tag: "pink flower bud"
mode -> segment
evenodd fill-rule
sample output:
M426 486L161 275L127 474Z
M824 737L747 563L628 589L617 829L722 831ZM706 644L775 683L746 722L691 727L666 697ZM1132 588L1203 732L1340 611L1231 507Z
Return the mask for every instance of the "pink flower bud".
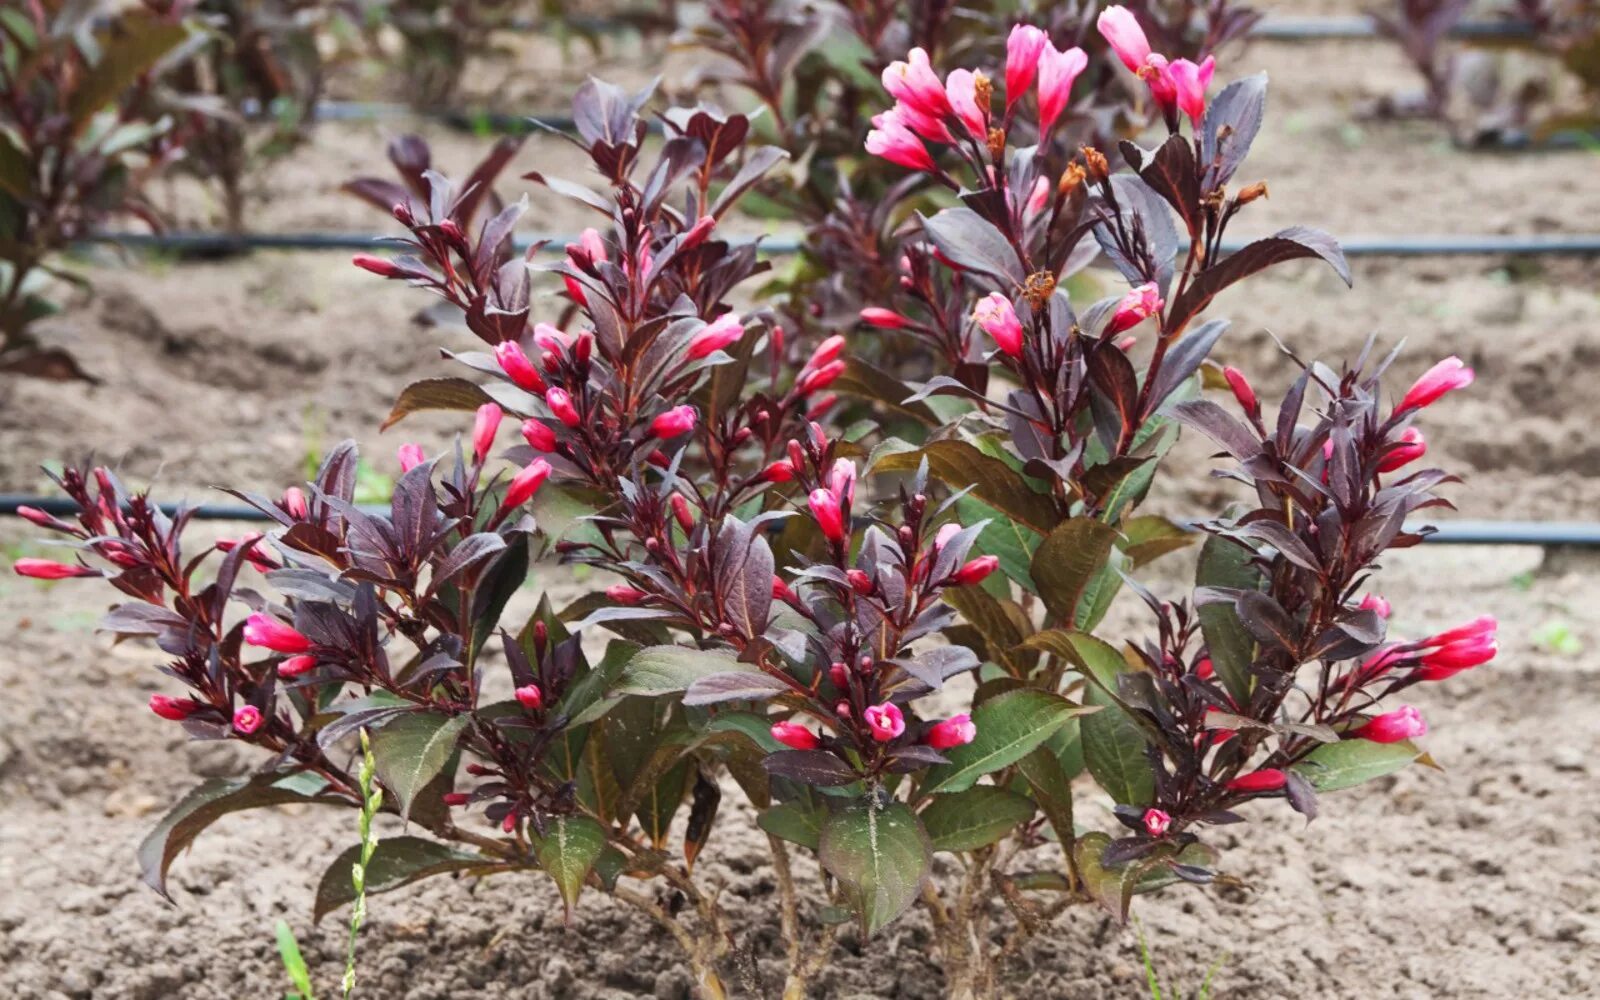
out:
M496 403L485 403L479 407L476 413L472 434L473 453L477 462L481 463L487 458L504 413Z
M904 717L900 708L892 703L885 703L867 707L863 713L863 720L869 728L874 739L879 742L887 742L901 736L905 729Z
M512 478L501 505L501 511L507 511L525 503L533 497L551 474L552 468L549 462L541 458L535 458Z
M734 313L726 313L701 330L691 341L686 356L692 360L703 358L741 339L744 333L741 317Z
M861 310L859 315L861 320L871 326L882 329L901 329L910 325L912 321L903 315L890 309L878 307L869 307Z
M537 685L531 683L514 689L514 697L523 708L529 711L539 711L543 706L543 699L541 690Z
M35 579L52 580L81 577L102 576L101 571L92 568L36 558L21 558L14 561L13 570L18 575Z
M587 297L583 287L579 281L571 275L563 275L563 281L569 296L581 307L587 307Z
M1046 32L1032 25L1018 24L1013 26L1007 40L1006 81L1006 107L1008 112L1024 94L1034 81L1043 49L1050 43Z
M841 662L833 662L828 669L829 679L835 688L842 692L848 689L849 677L846 665Z
M281 508L292 517L299 519L306 518L308 511L307 499L303 491L297 487L290 487L285 490L280 503Z
M1372 610L1382 619L1388 619L1391 615L1392 610L1389 602L1381 596L1376 594L1366 594L1358 606L1360 610Z
M686 404L670 409L656 417L652 422L650 432L652 436L664 439L676 437L689 432L695 427L697 416L694 407Z
M290 679L301 675L313 669L319 663L316 656L308 654L302 654L289 657L279 663L277 671L281 678Z
M826 486L846 504L854 502L857 469L854 461L846 458L837 458L828 470Z
M195 699L180 699L158 694L150 696L149 709L160 717L172 721L183 721L203 706Z
M716 225L716 219L708 214L699 218L692 227L683 234L679 249L691 249L704 242Z
M695 524L695 520L687 499L680 493L674 493L669 501L675 519L685 533L691 532Z
M1049 178L1045 177L1038 177L1035 182L1024 206L1023 216L1025 220L1030 221L1038 216L1048 207L1052 188Z
M552 413L567 427L578 427L582 422L582 418L573 404L571 397L567 391L559 387L552 387L545 393L545 401Z
M925 734L924 743L940 751L971 743L976 737L976 728L969 715L964 713L952 716L933 725Z
M529 418L522 423L521 432L524 439L531 448L537 452L546 453L554 450L557 443L555 432L550 426L538 420Z
M1109 7L1098 16L1097 27L1124 65L1131 71L1137 73L1145 64L1151 53L1151 48L1144 31L1133 14L1119 4Z
M543 376L516 341L504 341L494 347L494 353L498 363L509 379L518 387L529 392L542 393L546 387Z
M232 721L232 728L239 733L247 736L253 734L260 729L264 721L262 714L259 709L252 705L244 705L235 711Z
M1379 472L1391 472L1421 458L1426 452L1426 441L1421 431L1412 426L1401 433L1398 444L1381 459L1377 467Z
M1429 646L1438 646L1473 639L1492 638L1497 634L1498 622L1492 615L1482 615L1460 626L1437 634L1421 641L1418 645Z
M845 338L841 335L833 335L821 342L814 351L806 364L805 369L815 370L822 368L830 364L840 356L846 344Z
M1395 411L1402 412L1430 405L1448 392L1471 385L1474 380L1474 371L1466 366L1457 356L1451 356L1439 362L1422 375L1408 391Z
M1041 52L1038 74L1039 128L1042 135L1049 131L1069 102L1071 89L1077 77L1087 65L1087 57L1081 48L1073 47L1061 52L1048 43Z
M1170 827L1172 820L1170 815L1161 809L1151 808L1144 813L1143 820L1144 827L1149 836L1156 838L1164 836Z
M853 568L846 572L847 581L855 592L862 595L871 594L873 587L873 583L869 575L861 569Z
M810 493L808 501L811 512L825 538L834 543L841 543L847 538L839 499L830 489L818 488Z
M1282 770L1271 768L1263 768L1248 774L1241 775L1226 783L1229 790L1247 793L1274 791L1283 788L1287 781L1287 776Z
M1425 721L1418 711L1410 706L1403 706L1398 709L1375 717L1362 726L1352 731L1350 735L1377 743L1392 743L1424 736L1429 731Z
M461 792L449 792L442 795L442 800L445 805L453 808L467 805L470 801L470 794Z
M843 360L834 360L819 368L805 373L797 383L796 390L802 396L808 396L828 386L844 373L847 366Z
M935 535L933 547L936 552L941 549L962 530L962 526L955 522L948 522L939 528Z
M1021 357L1024 332L1019 318L1010 300L1000 293L996 292L986 296L978 302L974 309L973 318L981 328L993 338L1000 350L1011 357Z
M1490 661L1498 654L1498 643L1493 637L1481 637L1454 642L1421 656L1418 675L1422 680L1433 681L1446 679L1462 671Z
M289 625L265 613L255 612L247 617L243 634L244 640L247 644L286 654L299 654L309 652L313 647L311 640Z
M999 565L999 558L994 555L984 555L969 561L953 574L953 580L957 586L969 586L979 584L990 575Z
M770 731L773 738L780 743L796 750L817 750L820 746L820 741L817 735L803 725L792 721L782 721L772 725Z
M603 262L608 260L607 248L604 241L597 229L591 227L584 229L580 236L580 245L589 258L591 262Z
M792 481L795 474L794 466L786 460L777 460L767 466L761 475L766 482L777 483Z
M1107 335L1114 335L1136 326L1147 318L1158 313L1164 304L1156 284L1152 282L1131 289L1117 304L1107 330Z
M946 94L955 115L962 123L969 135L980 142L987 142L989 108L979 101L977 90L977 75L966 69L957 69L949 73L946 84Z
M1169 66L1169 76L1176 92L1176 101L1179 108L1188 115L1193 123L1198 126L1206 110L1205 94L1214 75L1215 63L1214 57L1209 56L1199 65L1187 59L1177 59Z
M1210 657L1203 657L1195 664L1194 671L1197 678L1208 681L1215 677L1215 669L1213 661Z
M793 600L794 596L793 592L787 584L780 576L775 575L772 577L771 590L772 599L787 602Z
M398 459L402 473L408 472L427 461L425 455L420 445L413 443L408 443L401 446L398 450Z
M1227 365L1223 370L1224 376L1241 408L1248 414L1253 416L1259 413L1259 402L1257 396L1244 374L1239 369Z
M650 596L643 591L626 584L619 583L611 586L606 589L605 593L608 598L616 603L630 606L638 604Z
M59 528L64 527L65 523L44 511L30 506L19 506L16 512L19 516L38 527L47 528Z
M401 268L389 259L371 254L359 253L352 258L352 263L356 266L370 272L386 278L392 278L401 275Z
M868 132L864 146L868 153L905 168L920 171L932 171L935 165L923 142L904 121L902 116L885 113L873 117L873 123L876 127Z
M951 104L937 75L931 66L927 52L919 47L910 50L906 61L896 61L885 68L881 77L884 88L899 101L934 120L951 113Z

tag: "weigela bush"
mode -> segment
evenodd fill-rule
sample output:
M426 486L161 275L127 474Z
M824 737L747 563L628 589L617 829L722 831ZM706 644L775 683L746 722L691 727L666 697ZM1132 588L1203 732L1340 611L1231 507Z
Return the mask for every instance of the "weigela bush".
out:
M59 479L81 510L75 524L28 513L81 547L77 563L19 562L25 576L105 576L128 597L103 628L160 646L173 687L150 707L197 738L250 742L269 754L252 778L209 780L180 801L140 849L147 880L160 890L175 854L220 814L295 800L360 806L347 744L367 731L385 804L420 829L378 843L366 891L382 893L435 874L545 872L571 908L584 888L607 893L658 923L681 945L703 996L722 997L735 928L695 860L714 843L725 787L737 785L770 843L787 967L783 995L800 998L848 924L863 938L921 906L952 996L992 996L1007 958L1075 903L1092 903L1125 920L1134 894L1230 879L1209 831L1278 803L1313 818L1322 797L1423 760L1424 719L1395 696L1492 659L1496 624L1486 617L1418 639L1388 635L1389 605L1369 588L1382 554L1422 540L1407 516L1441 503L1417 418L1473 374L1446 358L1391 403L1372 347L1340 369L1311 362L1270 409L1242 373L1207 361L1228 323L1203 317L1214 296L1271 265L1310 258L1349 278L1342 252L1327 234L1295 226L1223 256L1220 241L1266 187L1233 183L1264 115L1265 78L1242 78L1210 93L1208 68L1161 57L1128 10L1109 8L1099 28L1148 89L1168 133L1154 149L1123 141L1120 172L1094 146L1068 152L1049 140L1073 109L1074 50L1014 44L1002 70L938 69L917 53L887 68L885 108L863 147L947 191L941 210L917 217L905 277L949 331L905 320L936 376L909 387L890 382L879 404L907 436L844 420L831 387L855 375L852 340L836 334L800 344L748 288L767 265L722 223L783 153L749 145L750 120L702 106L662 112L663 143L646 145L645 94L590 81L575 98L576 135L604 189L537 174L528 178L596 212L596 225L549 264L512 246L525 198L469 225L484 189L424 172L427 189L392 206L408 233L399 257L358 256L359 267L435 292L489 349L452 355L472 376L428 379L402 391L390 422L426 408L472 412L471 436L443 457L406 444L391 508L378 513L352 504L354 449L339 448L314 481L274 498L242 494L277 527L194 555L180 545L187 514L169 519L102 469ZM1241 500L1193 532L1138 508L1182 425L1212 440ZM518 622L503 612L543 551L603 571L603 589ZM1162 597L1136 581L1141 567L1200 538L1193 593ZM1128 289L1078 306L1064 279L1100 255ZM1114 641L1096 633L1122 589L1149 608L1148 627ZM355 847L331 864L318 890L317 915L347 902ZM793 852L816 855L821 884L797 878ZM239 584L249 565L274 596ZM962 862L934 879L936 852Z

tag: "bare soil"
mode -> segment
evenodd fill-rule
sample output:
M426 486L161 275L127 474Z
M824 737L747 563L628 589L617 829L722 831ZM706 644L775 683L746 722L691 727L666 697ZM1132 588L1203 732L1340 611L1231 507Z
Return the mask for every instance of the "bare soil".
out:
M1417 635L1488 609L1502 619L1502 657L1494 664L1416 694L1442 773L1418 768L1327 801L1313 825L1281 808L1257 808L1224 857L1250 890L1170 891L1137 906L1161 972L1191 990L1220 957L1219 998L1600 996L1600 864L1591 848L1600 813L1594 761L1600 758L1600 559L1578 553L1427 547L1396 555L1381 588L1396 606L1395 630ZM159 813L199 776L241 773L254 762L228 745L192 745L147 717L141 705L159 684L154 651L89 636L110 595L91 586L36 584L0 576L0 685L0 988L15 997L148 999L280 996L284 986L270 931L280 916L293 923L326 991L342 968L343 916L309 927L310 898L324 862L356 837L352 816L328 811L258 811L219 822L174 868L175 908L139 884L132 850ZM383 436L375 430L396 389L411 378L448 371L436 348L469 346L466 333L414 323L427 298L384 286L334 255L266 254L212 263L166 263L99 255L86 265L98 291L48 328L104 381L98 387L0 379L0 492L42 492L39 464L92 451L136 483L157 481L164 496L209 499L217 482L270 490L304 477L306 457L353 433L377 470L393 473L393 448L408 437L439 444L458 424L448 417L420 417ZM1214 307L1235 320L1221 354L1276 385L1291 377L1268 332L1304 356L1351 356L1370 332L1407 342L1402 375L1456 352L1478 368L1479 385L1431 411L1424 426L1441 463L1469 473L1454 495L1466 517L1593 518L1600 510L1600 399L1588 383L1600 356L1600 261L1357 261L1353 292L1314 266L1288 268ZM1305 222L1343 235L1600 231L1600 192L1594 155L1474 156L1455 151L1436 127L1354 122L1351 108L1412 82L1398 56L1384 45L1256 45L1225 67L1229 75L1268 70L1275 103L1249 170L1272 185L1249 231ZM670 939L598 895L586 896L568 927L549 883L532 877L500 881L436 880L375 899L362 943L360 997L687 997L689 983ZM334 190L345 176L373 171L388 124L337 124L264 177L257 229L381 230L386 220ZM1134 932L1086 911L1071 913L1029 946L1004 986L1008 996L1090 998L1146 995ZM732 790L701 869L731 906L754 995L773 993L780 965L775 888L759 839ZM928 926L915 914L866 945L846 935L818 997L938 997ZM1181 515L1218 509L1229 489L1208 477L1201 444L1185 442L1151 508ZM515 166L582 178L579 163L559 141L531 139ZM464 171L481 141L422 123L447 169ZM586 221L568 205L539 201L539 227L570 232ZM9 520L0 529L7 558L49 551ZM170 197L180 216L203 222L207 205L181 186ZM1155 583L1176 593L1185 557L1171 556ZM1137 627L1137 608L1119 606L1106 634ZM557 88L529 73L519 93L545 98ZM570 590L569 577L550 569L547 585Z

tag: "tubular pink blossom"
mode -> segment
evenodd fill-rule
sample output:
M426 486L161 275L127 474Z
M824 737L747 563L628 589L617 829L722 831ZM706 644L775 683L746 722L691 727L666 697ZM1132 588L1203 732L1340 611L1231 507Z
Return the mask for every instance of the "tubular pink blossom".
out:
M1144 814L1142 820L1145 829L1148 835L1155 838L1163 837L1170 827L1172 820L1168 813L1160 809L1150 807Z
M1227 788L1234 791L1251 793L1273 791L1283 788L1287 781L1287 776L1282 770L1271 768L1263 768L1248 774L1241 775L1228 782Z
M1112 5L1101 13L1096 26L1118 57L1129 70L1136 73L1144 66L1152 50L1144 31L1133 13L1119 5Z
M244 640L247 644L290 655L309 652L313 647L311 640L289 625L267 614L258 612L248 616L243 633Z
M549 425L541 421L531 418L523 422L520 429L524 439L531 448L537 452L546 453L554 450L557 443L555 432Z
M863 713L863 720L869 728L873 739L879 742L888 742L902 735L905 729L904 717L900 708L892 703L885 703L867 707Z
M1493 637L1485 637L1461 640L1439 648L1421 657L1418 675L1423 680L1443 680L1461 671L1490 661L1498 654L1498 643Z
M1010 300L998 292L992 292L979 301L973 310L973 320L991 337L1002 352L1012 357L1021 357L1023 344L1023 327Z
M793 600L794 596L792 591L785 581L779 576L775 574L772 578L771 587L771 595L773 599L787 602Z
M842 360L836 359L819 368L803 374L796 386L797 392L802 396L808 396L819 391L832 383L846 370L846 363Z
M289 487L284 493L280 505L284 511L292 517L299 519L306 518L308 511L308 505L305 493L299 487Z
M17 575L36 579L53 580L72 578L98 576L102 575L100 571L85 566L68 564L39 558L21 558L14 561L13 570Z
M818 736L802 724L791 721L782 721L772 725L770 729L771 736L780 743L795 750L809 751L818 749L821 745Z
M1145 66L1138 71L1138 75L1147 85L1155 101L1164 113L1169 113L1176 109L1178 96L1177 87L1172 75L1171 67L1165 57L1159 54L1152 54L1147 59Z
M934 538L933 547L936 552L943 548L953 538L961 531L963 526L953 521L941 525Z
M683 234L679 249L690 249L704 242L716 225L716 219L708 214L700 217L692 227Z
M880 307L868 307L860 310L860 319L867 324L880 329L900 329L911 325L911 319L893 310Z
M1061 52L1051 45L1047 45L1041 53L1038 76L1039 124L1041 134L1048 133L1069 102L1071 89L1077 77L1087 65L1087 57L1081 48L1073 47Z
M808 503L813 516L825 538L834 543L844 542L846 535L842 511L839 499L833 492L825 488L818 488L809 494Z
M824 366L838 359L847 343L843 335L834 335L827 338L819 344L810 357L805 367L813 370Z
M580 236L580 245L592 262L602 262L608 260L606 246L604 241L597 229L590 227L583 230Z
M1151 282L1131 289L1118 303L1108 326L1107 335L1115 335L1133 327L1160 311L1164 304L1156 284Z
M259 709L252 705L244 705L235 711L232 721L232 728L237 732L243 735L251 735L258 731L263 723L263 716Z
M1023 217L1025 221L1030 221L1039 216L1049 206L1049 200L1052 188L1048 177L1038 177L1023 208Z
M955 115L962 123L969 135L980 142L986 142L988 133L989 108L979 102L977 84L978 74L966 69L956 69L949 74L946 83L946 93Z
M691 341L686 356L692 360L703 358L739 340L744 333L741 317L735 313L726 313L701 330Z
M306 654L301 654L286 658L279 663L277 670L279 676L286 679L291 679L307 672L315 667L319 661L314 655Z
M22 518L39 527L52 529L65 527L65 523L44 511L38 508L27 506L19 506L15 512Z
M507 488L501 507L501 511L507 511L525 503L533 497L551 474L552 470L550 463L541 458L535 458L512 478Z
M1382 619L1388 619L1391 615L1392 611L1390 603L1380 595L1368 593L1364 596L1359 605L1359 610L1372 610Z
M1178 59L1171 63L1168 74L1174 88L1177 106L1188 115L1195 125L1199 124L1206 110L1206 92L1214 75L1215 63L1214 57L1209 56L1199 65L1187 59Z
M674 407L659 415L651 422L650 432L652 436L664 439L676 437L691 431L696 423L697 415L693 406L685 404Z
M1259 413L1259 402L1256 394L1244 374L1236 368L1227 365L1223 370L1224 377L1228 383L1237 401L1246 413L1253 416Z
M1006 81L1006 106L1008 113L1034 81L1043 49L1049 42L1049 37L1045 31L1033 25L1017 24L1012 27L1007 42Z
M925 734L924 742L935 749L944 750L971 743L976 735L976 728L969 715L964 713L952 716L933 725Z
M936 165L922 141L901 118L886 113L873 117L875 128L868 132L864 146L867 152L900 166L917 171L932 171Z
M496 403L485 403L479 407L476 413L472 434L473 453L477 462L482 463L487 457L503 417L503 411Z
M199 710L202 706L199 702L193 699L181 699L159 694L153 694L149 700L150 710L162 718L171 721L182 721Z
M1348 735L1378 743L1392 743L1424 736L1429 732L1425 720L1413 706L1403 706L1398 709L1375 717Z
M1421 458L1426 452L1426 441L1421 431L1412 426L1401 433L1398 444L1377 465L1378 472L1391 472Z
M403 270L394 262L386 258L366 253L360 253L352 256L352 263L357 267L386 278L398 277Z
M413 443L408 443L400 446L397 453L401 470L404 474L427 460L420 445Z
M638 604L650 596L643 591L626 584L616 584L607 588L605 593L608 598L616 603L630 606Z
M850 586L857 594L864 595L870 594L873 589L873 582L870 576L864 571L858 568L852 568L846 571L846 577Z
M1439 362L1422 375L1408 391L1395 411L1402 412L1430 405L1448 392L1471 385L1475 377L1473 369L1466 367L1459 357L1451 356Z
M994 555L984 555L969 561L953 574L953 580L957 586L967 586L979 584L990 575L999 565L999 558Z
M1467 640L1495 636L1498 626L1497 619L1490 615L1481 615L1458 627L1439 633L1421 641L1420 646L1440 646Z
M928 54L924 49L918 47L910 50L907 60L892 62L883 72L881 77L884 88L895 98L925 115L937 119L951 113L951 105L936 72L932 69Z
M778 483L791 481L794 477L795 473L794 467L786 460L777 460L768 465L762 474L762 479L768 482Z
M567 391L559 387L552 387L545 393L545 400L553 415L557 417L566 427L578 427L582 422L582 418L574 406L571 397Z
M854 502L857 473L855 462L845 458L837 458L828 471L826 486L836 496L840 498L842 503L848 505Z
M539 711L543 706L543 695L538 685L531 683L514 689L514 697L523 708L529 711Z
M498 363L512 383L525 391L542 393L546 387L543 377L518 343L514 341L505 341L494 346L494 353Z

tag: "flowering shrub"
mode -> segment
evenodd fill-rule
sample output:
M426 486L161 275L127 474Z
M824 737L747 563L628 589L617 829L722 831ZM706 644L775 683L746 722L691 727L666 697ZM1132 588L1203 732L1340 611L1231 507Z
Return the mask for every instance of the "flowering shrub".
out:
M153 224L155 215L139 193L143 182L180 154L169 119L151 111L146 98L157 63L184 43L189 32L173 13L157 13L164 5L151 0L146 9L134 7L113 18L97 20L92 5L42 0L10 9L0 21L0 370L56 378L84 378L86 374L65 350L41 346L31 328L36 321L59 310L50 289L56 281L80 284L83 280L59 267L56 254L114 213L131 213Z
M100 469L60 477L81 510L76 524L27 513L80 545L79 562L20 561L24 576L107 576L128 598L103 623L109 632L155 639L175 688L150 707L199 738L247 741L272 755L252 779L206 782L179 803L140 849L147 879L159 889L179 849L223 813L288 801L363 805L340 745L368 732L383 805L430 833L383 838L367 859L365 892L376 895L438 873L544 871L570 908L587 886L643 912L681 944L702 996L718 997L735 932L694 862L711 844L727 783L747 797L771 846L790 997L802 997L846 921L868 936L920 905L953 997L993 996L1006 959L1074 903L1094 903L1125 920L1134 894L1229 879L1209 832L1262 803L1316 816L1320 797L1423 760L1424 719L1394 696L1492 659L1496 624L1487 617L1413 641L1387 634L1388 603L1366 589L1382 553L1421 541L1406 517L1442 501L1417 418L1473 375L1446 358L1389 405L1373 348L1340 369L1310 362L1271 413L1243 373L1206 360L1228 324L1203 315L1217 293L1285 260L1318 259L1349 278L1336 242L1298 226L1221 256L1220 241L1265 185L1231 186L1264 115L1265 78L1243 78L1210 93L1211 67L1155 52L1135 15L1112 6L1098 20L1116 55L1137 68L1167 131L1156 149L1121 143L1122 172L1094 147L1057 148L1081 56L1017 29L1002 74L939 69L917 52L886 70L887 106L865 148L951 193L908 239L909 282L947 330L903 323L941 373L904 389L890 380L881 403L922 426L913 442L835 419L851 342L837 334L799 350L773 312L728 301L766 263L721 235L721 222L784 154L747 144L750 119L704 107L664 111L665 141L650 151L640 112L650 98L591 80L575 98L578 138L606 191L535 173L528 178L595 211L600 221L548 266L512 250L526 198L474 223L483 187L423 173L429 194L393 206L408 234L399 257L358 256L361 268L435 292L490 349L453 356L476 376L428 379L403 390L388 421L428 408L472 412L471 438L442 459L406 444L391 509L378 515L352 505L353 448L336 450L315 481L274 498L238 494L277 522L272 534L224 543L212 583L180 546L187 515L167 519ZM1135 580L1138 569L1197 536L1139 507L1181 426L1214 440L1242 502L1201 525L1194 592L1163 599ZM542 550L603 571L603 589L516 622L504 610ZM1062 280L1099 254L1129 286L1125 293L1074 305ZM1118 646L1094 633L1123 588L1149 608L1150 628ZM350 901L353 849L332 863L318 890L317 915ZM792 852L813 852L827 877L817 886L795 878ZM964 861L948 880L931 877L936 851ZM248 563L279 597L236 585ZM489 696L488 668L505 670L504 697ZM496 450L511 416L521 442Z

